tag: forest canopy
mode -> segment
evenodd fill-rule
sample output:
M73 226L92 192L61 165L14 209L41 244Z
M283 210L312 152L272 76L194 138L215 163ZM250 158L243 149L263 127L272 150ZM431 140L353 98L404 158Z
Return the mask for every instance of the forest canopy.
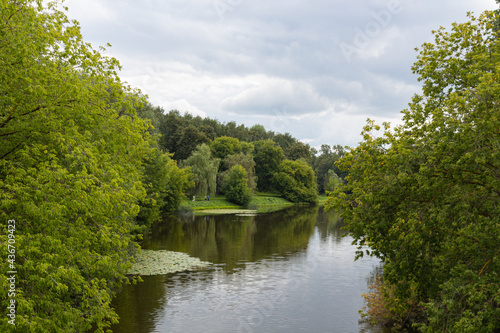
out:
M0 204L2 248L8 250L5 240L9 240L9 255L0 256L0 290L7 291L12 283L7 272L15 271L15 293L1 292L0 305L5 310L15 301L15 319L2 314L0 321L1 332L83 332L95 327L99 333L118 318L110 305L115 289L128 279L125 275L137 246L133 236L137 229L136 217L144 203L158 200L158 196L149 194L146 172L153 174L155 161L161 161L170 172L183 174L169 156L157 153L156 137L152 133L150 122L137 117L136 108L147 102L140 94L123 83L118 76L120 65L116 59L102 55L103 49L96 50L83 40L78 23L67 18L60 1L0 1ZM166 209L177 204L171 200L159 200ZM182 194L187 178L173 192ZM154 209L142 214L145 219Z
M153 126L152 134L160 136L158 148L171 155L181 166L190 167L193 172L195 184L188 193L197 197L223 192L223 179L233 165L242 165L247 173L248 186L251 191L274 192L284 195L284 187L279 185L278 177L280 162L285 161L301 161L311 168L314 181L307 184L309 195L295 195L287 197L297 202L315 202L318 193L324 193L329 184L342 182L347 173L339 170L335 163L345 152L345 148L337 145L322 144L320 152L295 138L289 133L282 134L267 130L261 125L255 125L249 128L243 125L238 125L234 122L222 123L217 120L206 117L194 116L188 113L182 114L176 110L166 111L161 107L148 103L136 109L138 116L150 120ZM220 161L214 170L212 159ZM301 180L296 179L293 184L300 184ZM205 150L204 146L210 148L210 154ZM295 192L302 191L296 187Z
M388 123L380 126L369 120L362 133L364 139L359 146L350 150L338 163L339 168L349 173L346 184L336 188L327 203L328 207L342 210L347 229L359 247L359 257L365 252L383 259L383 284L371 299L372 307L369 311L373 319L384 320L404 326L413 322L422 332L497 332L500 328L500 248L500 45L500 38L496 24L498 17L492 12L486 12L479 17L469 16L470 22L453 25L449 31L443 28L434 31L435 42L422 44L413 69L423 84L422 93L414 96L407 110L403 111L403 124L391 131Z

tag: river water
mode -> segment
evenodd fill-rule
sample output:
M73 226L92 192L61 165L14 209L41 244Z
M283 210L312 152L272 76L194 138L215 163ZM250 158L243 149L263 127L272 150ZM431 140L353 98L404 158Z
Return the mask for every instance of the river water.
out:
M374 328L368 328L359 323L360 316L358 312L364 305L361 294L367 291L368 281L380 267L379 260L368 257L354 261L356 248L351 244L351 237L343 237L342 222L335 212L324 212L323 207L293 207L281 211L250 216L225 215L209 216L198 216L186 215L170 218L154 228L152 235L143 242L144 249L180 251L213 263L212 267L204 270L143 277L144 282L124 287L114 300L114 306L120 317L120 323L111 327L114 333L141 333L164 332L172 333L279 332L335 333L376 332Z

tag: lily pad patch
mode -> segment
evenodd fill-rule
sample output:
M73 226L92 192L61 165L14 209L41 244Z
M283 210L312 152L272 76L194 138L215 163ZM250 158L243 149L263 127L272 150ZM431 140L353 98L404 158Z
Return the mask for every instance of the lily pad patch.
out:
M202 261L198 258L192 257L185 253L162 250L157 251L151 250L144 250L144 249L135 256L135 262L128 273L132 275L162 275L180 271L202 269L212 265L208 262Z

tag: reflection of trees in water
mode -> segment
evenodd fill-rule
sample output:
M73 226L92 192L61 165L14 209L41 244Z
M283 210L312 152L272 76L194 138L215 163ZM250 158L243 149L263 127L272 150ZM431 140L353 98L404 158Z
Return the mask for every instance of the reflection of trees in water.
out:
M344 230L342 230L344 223L343 219L340 217L340 213L334 210L326 211L321 207L318 212L317 225L320 235L321 240L324 241L329 240L327 239L332 238L338 243L341 241L341 237L348 233Z
M255 238L254 260L273 255L284 255L306 249L310 238L313 234L317 213L317 207L301 206L290 208L270 214L265 214L257 216L257 231Z
M151 234L143 241L143 248L158 250L162 249L185 252L200 259L222 264L205 270L189 272L182 272L168 275L144 277L145 282L125 287L114 302L117 311L121 316L119 327L116 331L130 333L153 332L156 328L158 311L169 307L170 303L174 304L180 299L192 297L202 288L207 288L202 297L214 298L209 303L220 309L217 285L241 277L246 271L250 275L257 273L251 271L253 265L247 266L246 262L254 262L275 256L284 257L283 261L292 254L305 251L317 227L322 242L340 242L340 236L345 233L341 228L343 224L334 211L324 212L323 207L297 206L276 212L249 216L224 215L212 216L166 217L163 222L155 226ZM275 261L271 260L260 268L265 267L264 273L273 274L281 274L287 270L279 270L280 265L273 266ZM288 266L292 272L291 276L301 277L302 266ZM206 298L198 303L195 298L190 306L207 305ZM206 285L216 285L211 291ZM365 332L379 332L370 328ZM260 272L263 284L267 283ZM171 316L175 317L175 313L170 313ZM237 274L240 269L245 269Z
M135 285L125 285L113 301L112 304L116 312L120 314L119 324L112 326L113 331L118 331L128 333L153 332L155 320L155 310L162 308L165 302L165 284L161 281L165 280L165 276L159 275L156 276L149 276L143 277L144 282L139 283Z
M221 277L217 272L221 268L214 268L206 270L178 272L165 275L145 276L141 278L145 281L132 285L126 285L121 289L112 303L113 307L120 316L119 323L111 326L112 332L131 333L148 333L157 331L156 325L158 321L158 311L167 308L170 301L180 297L189 297L198 292L204 286L212 284L214 279Z
M230 271L239 266L243 267L245 261L253 261L273 255L283 255L306 249L309 240L313 233L318 211L317 207L302 207L294 207L268 214L260 214L256 216L220 215L212 216L199 216L175 218L168 217L161 223L155 226L151 234L143 243L144 248L157 250L162 249L185 252L200 259L216 263L224 263L226 271Z

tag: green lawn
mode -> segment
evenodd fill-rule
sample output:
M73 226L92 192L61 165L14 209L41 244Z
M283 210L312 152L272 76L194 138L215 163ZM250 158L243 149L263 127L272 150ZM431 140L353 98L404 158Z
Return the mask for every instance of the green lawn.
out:
M329 197L325 194L322 194L318 196L318 201L319 205L324 205L328 198Z
M209 201L206 200L202 197L196 199L196 201L192 201L192 199L187 198L181 203L181 208L189 208L193 210L214 209L238 209L243 207L232 203L226 200L224 196L217 195L215 196L211 196Z
M186 197L181 205L181 209L190 209L195 211L199 210L220 209L242 209L243 207L227 201L223 195L214 195L216 196L211 196L209 202L202 197L196 198L196 201L192 201L192 198ZM288 206L293 205L293 203L279 196L279 194L273 193L265 193L257 192L252 199L249 206L253 208L257 207L259 211L263 210L262 207L268 207L267 210L272 209L273 206ZM319 204L323 205L327 199L327 196L323 195L318 196Z

